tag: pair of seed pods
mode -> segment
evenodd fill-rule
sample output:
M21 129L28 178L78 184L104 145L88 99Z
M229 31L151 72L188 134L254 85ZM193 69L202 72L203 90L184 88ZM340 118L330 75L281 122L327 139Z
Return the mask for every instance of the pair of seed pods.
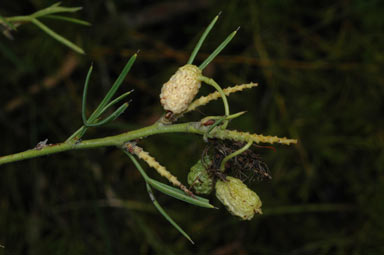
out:
M215 186L215 188L216 196L220 201L228 210L232 214L239 217L244 220L251 220L256 213L263 214L261 209L262 203L258 195L244 184L241 180L227 175L225 182L224 180L217 180L215 185L214 185L212 177L209 175L207 170L200 159L196 164L192 166L188 176L188 184L192 186L197 194L210 194ZM207 164L212 163L208 156L205 160Z

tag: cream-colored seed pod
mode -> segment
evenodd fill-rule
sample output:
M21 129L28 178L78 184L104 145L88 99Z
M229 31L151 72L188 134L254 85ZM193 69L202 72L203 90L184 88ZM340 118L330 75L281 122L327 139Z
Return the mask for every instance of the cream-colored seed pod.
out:
M201 75L201 70L195 65L188 64L179 68L175 74L171 77L169 81L164 84L161 91L160 98L161 103L164 109L172 112L175 114L181 113L186 110L191 102L198 92L201 85L199 78Z
M261 209L262 203L258 195L247 187L242 181L236 178L228 176L226 182L218 180L215 187L216 189L216 196L226 207L230 213L243 219L244 220L248 220L252 219L255 213L263 214Z

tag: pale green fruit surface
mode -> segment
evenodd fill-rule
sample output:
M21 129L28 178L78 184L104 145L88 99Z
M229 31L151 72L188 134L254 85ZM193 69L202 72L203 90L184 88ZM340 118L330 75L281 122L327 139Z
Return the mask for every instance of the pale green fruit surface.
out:
M213 188L213 181L211 177L209 175L207 171L200 160L199 159L197 163L196 164L192 166L188 175L188 184L191 185L197 194L209 194L212 192ZM206 156L205 161L207 164L211 164L211 160L207 157Z
M262 214L262 210L261 209L262 203L259 197L255 192L250 189L240 180L236 178L228 176L226 182L218 180L215 187L216 189L216 195L219 200L224 204L230 213L243 219L244 220L248 220L252 219L256 212Z

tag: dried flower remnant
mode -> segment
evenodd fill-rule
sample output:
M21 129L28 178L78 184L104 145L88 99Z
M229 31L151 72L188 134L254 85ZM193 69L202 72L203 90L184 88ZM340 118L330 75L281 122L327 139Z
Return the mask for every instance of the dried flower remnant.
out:
M222 180L225 176L223 171L225 171L226 175L230 175L240 179L243 181L251 182L256 180L259 181L272 178L269 168L260 155L255 152L252 148L261 146L255 145L240 154L226 162L225 167L222 172L220 169L221 164L224 158L243 147L245 143L230 141L224 141L213 139L209 139L208 145L205 148L202 153L202 157L208 157L212 158L212 164L209 165L208 170L209 174L214 177Z
M259 197L255 192L251 190L240 180L236 178L228 176L225 181L218 180L215 186L216 190L216 196L226 207L229 212L234 215L239 217L244 220L251 220L256 213L263 214L261 209L262 203Z

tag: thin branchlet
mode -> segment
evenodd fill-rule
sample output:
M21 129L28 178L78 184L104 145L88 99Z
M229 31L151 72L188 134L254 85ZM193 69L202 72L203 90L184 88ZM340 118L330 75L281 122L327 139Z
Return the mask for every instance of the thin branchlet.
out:
M195 100L190 104L185 112L186 113L192 111L201 106L203 106L214 100L216 100L220 98L221 97L220 93L217 91L205 96L203 96ZM258 86L258 84L256 83L249 83L247 84L237 85L223 89L224 95L228 96L233 93L243 91L241 90L252 88Z
M252 134L248 132L243 132L235 130L223 130L216 128L210 134L210 136L221 139L227 139L236 141L245 142L252 141L256 143L267 143L271 144L278 143L288 145L297 143L297 139L289 139L285 137L279 138L281 137L273 136L266 136L258 134Z

